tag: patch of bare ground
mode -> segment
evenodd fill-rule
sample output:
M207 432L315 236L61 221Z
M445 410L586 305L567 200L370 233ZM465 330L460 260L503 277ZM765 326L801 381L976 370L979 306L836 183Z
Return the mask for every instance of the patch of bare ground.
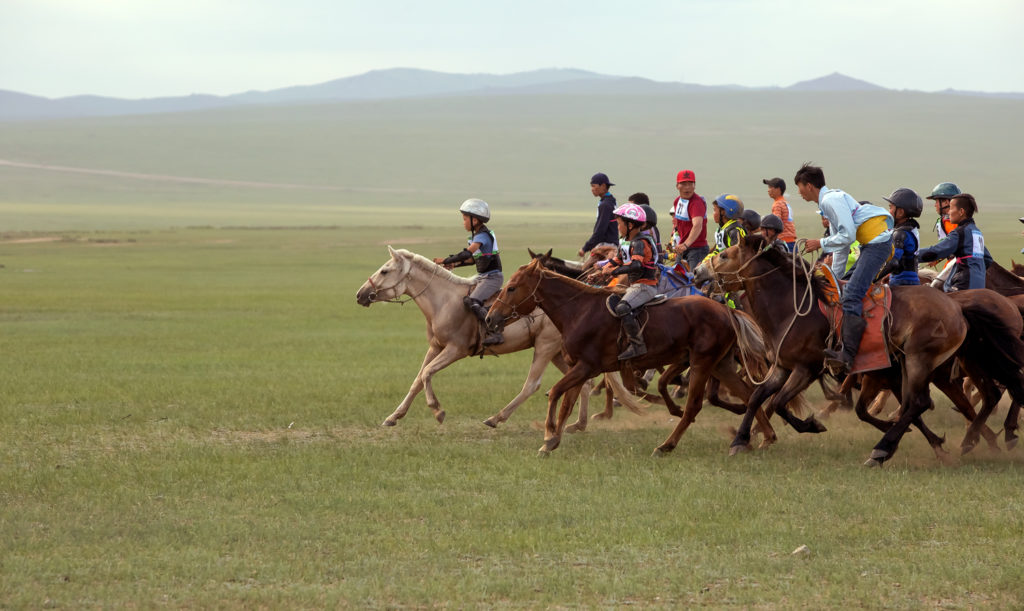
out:
M372 443L383 441L378 428L340 426L331 428L315 429L292 428L256 431L216 429L211 432L207 440L225 444L247 444L262 443L273 444L285 442L291 443L344 442L368 442Z
M59 236L49 236L26 238L9 239L4 236L0 236L0 242L8 244L20 244L41 243L61 241L63 238Z

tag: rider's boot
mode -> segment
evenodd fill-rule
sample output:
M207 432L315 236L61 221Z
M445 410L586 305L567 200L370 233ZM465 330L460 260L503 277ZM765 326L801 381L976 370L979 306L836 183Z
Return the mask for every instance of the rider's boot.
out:
M825 366L840 375L844 375L849 373L856 355L859 349L859 345L867 324L864 318L848 312L844 312L841 330L842 342L842 348L838 351L825 349Z
M621 316L623 327L628 337L629 343L628 347L618 356L618 360L626 360L636 358L645 355L647 351L646 346L642 337L639 323L636 318L635 312L631 311Z
M473 312L480 322L482 328L486 334L483 340L483 345L488 346L503 343L504 339L501 330L502 325L492 329L486 323L487 310L479 300L466 296L463 301L466 308Z

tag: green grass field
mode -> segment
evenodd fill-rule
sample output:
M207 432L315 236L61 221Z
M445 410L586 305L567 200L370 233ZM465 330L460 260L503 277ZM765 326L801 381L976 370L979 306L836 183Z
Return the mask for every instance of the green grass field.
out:
M384 259L392 229L201 229L64 233L55 241L21 242L27 235L0 243L4 295L0 309L5 374L0 381L0 546L0 604L11 607L154 606L194 607L685 606L966 608L1019 606L1022 455L977 453L948 468L939 465L919 435L908 435L897 455L882 471L859 467L878 435L845 413L828 421L830 432L812 438L781 429L779 444L767 451L729 459L727 429L736 418L708 409L672 455L660 461L649 456L673 424L658 406L644 418L625 414L566 439L550 460L536 459L545 404L539 392L497 431L480 423L516 394L528 367L528 354L459 362L436 378L436 388L449 417L438 426L421 398L395 429L378 426L404 396L424 350L421 314L411 305L356 306L354 291ZM428 254L447 252L460 233L407 228L398 244ZM515 225L503 234L510 266L524 262L526 246L544 238ZM964 428L943 398L928 419L956 448ZM803 544L809 555L790 555Z
M421 396L396 428L378 426L404 397L425 351L422 316L413 305L357 306L354 292L387 257L387 243L434 257L456 251L464 239L456 205L472 194L492 200L506 271L525 262L527 246L570 258L588 234L594 207L585 182L598 169L613 175L620 197L642 188L667 206L676 169L694 166L702 194L732 190L757 203L765 176L789 176L809 158L835 170L836 185L875 198L904 183L923 190L944 179L979 185L980 223L995 257L1005 264L1021 245L1013 142L1021 142L1020 103L893 94L877 108L829 107L822 97L765 96L684 100L611 99L437 100L82 121L0 125L0 159L157 174L333 187L321 190L231 187L0 167L0 550L0 608L162 607L190 608L497 607L1019 608L1024 605L1020 551L1024 454L977 451L951 466L941 466L919 434L909 433L896 456L880 471L860 467L879 435L849 414L835 415L826 434L802 437L779 425L780 443L766 451L728 458L732 415L708 407L673 454L660 461L649 456L675 424L662 408L592 424L588 432L567 437L549 460L537 459L546 402L540 392L496 431L481 424L520 390L530 354L460 361L434 379L447 419L438 426ZM927 420L956 451L965 425L939 396ZM812 205L794 201L801 234L819 234ZM798 119L809 113L817 128L801 128ZM999 429L1003 409L989 423Z

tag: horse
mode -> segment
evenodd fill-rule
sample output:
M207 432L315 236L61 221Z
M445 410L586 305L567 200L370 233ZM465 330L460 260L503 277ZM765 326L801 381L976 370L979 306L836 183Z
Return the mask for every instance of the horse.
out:
M384 420L383 426L395 426L398 420L405 416L413 400L422 389L426 393L427 403L438 423L443 423L446 414L433 390L431 380L434 375L454 362L476 353L479 336L479 324L476 318L467 314L461 299L472 290L473 281L456 275L418 254L388 246L390 257L360 288L356 295L357 303L366 307L378 302L405 303L413 300L427 319L428 348L419 370L406 396L393 413ZM487 353L497 355L515 352L533 347L534 353L528 375L520 392L504 408L483 422L492 428L507 420L518 406L540 388L543 373L550 361L564 373L569 368L561 355L562 339L557 329L541 310L526 314L505 329L503 343L487 347ZM580 418L570 430L585 430L587 422L587 395L581 399ZM614 381L622 391L621 381ZM398 299L404 295L408 297L405 301ZM634 403L631 408L639 409Z
M824 352L831 329L828 319L816 306L816 289L807 265L802 259L764 246L764 238L756 234L744 238L739 244L726 249L698 268L695 275L698 282L714 280L725 291L745 289L750 301L750 312L761 327L774 349L774 368L749 399L746 414L730 449L731 455L743 451L748 445L754 411L767 400L765 411L770 414L824 374ZM938 457L943 458L942 439L927 429L920 415L931 406L928 385L933 371L955 353L967 334L967 324L958 305L942 293L928 287L910 286L893 292L891 324L889 330L888 349L900 365L898 381L888 381L901 395L902 414L896 423L875 421L858 402L857 415L885 432L865 464L879 467L894 454L906 431L912 423L925 434ZM879 375L869 372L863 377L880 388Z
M1015 262L1016 261L1011 260L1011 269L1012 273L1018 276L1024 276L1024 264L1020 264Z
M663 455L673 450L702 407L705 385L712 374L732 393L741 397L749 396L750 388L742 379L735 366L734 351L740 349L745 354L761 354L764 348L759 330L749 317L703 297L694 296L670 299L659 305L647 305L640 316L644 328L655 330L646 334L648 354L628 361L618 361L620 321L607 310L606 298L613 293L607 289L590 286L544 268L540 260L536 259L516 270L488 312L487 322L500 322L516 315L522 316L540 307L562 333L564 349L571 367L549 392L544 444L539 453L545 457L559 446L564 426L583 382L601 372L622 371L630 376L633 370L668 365L667 371L659 380L658 389L670 413L681 418L671 435L654 451L655 455ZM680 410L667 391L668 382L688 366L690 373L685 410ZM763 413L755 413L767 444L775 442L775 434ZM556 408L560 398L562 403L556 419Z

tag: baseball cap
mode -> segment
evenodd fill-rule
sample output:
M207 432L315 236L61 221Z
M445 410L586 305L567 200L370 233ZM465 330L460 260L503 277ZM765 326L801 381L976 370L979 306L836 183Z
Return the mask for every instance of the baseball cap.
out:
M602 184L610 186L614 186L615 183L611 183L608 177L605 173L600 172L593 175L591 179L590 184L596 184L600 185Z
M695 173L691 170L683 170L677 173L677 183L684 182L695 182Z
M765 179L764 178L762 182L770 187L777 188L781 189L784 192L786 188L786 184L784 180L778 177L773 178Z

